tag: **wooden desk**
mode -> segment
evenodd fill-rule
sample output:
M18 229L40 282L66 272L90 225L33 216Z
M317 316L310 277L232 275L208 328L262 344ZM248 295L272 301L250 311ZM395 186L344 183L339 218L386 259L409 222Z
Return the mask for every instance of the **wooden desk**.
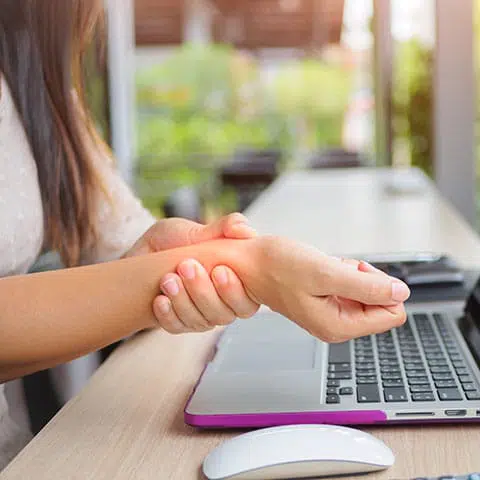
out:
M176 480L202 479L200 468L203 459L219 442L231 436L233 432L199 432L183 424L183 408L189 394L211 352L211 347L218 333L172 337L161 332L140 335L123 346L94 376L83 392L67 405L0 476L1 480L103 479ZM251 208L249 215L261 232L286 235L315 244L326 251L348 253L387 251L437 250L452 254L467 266L480 266L480 240L428 184L423 194L395 196L385 194L384 182L389 173L384 171L355 170L342 172L327 171L290 174L279 181ZM480 471L480 425L420 426L370 427L366 429L385 441L395 452L397 459L395 466L386 472L369 475L371 479L396 479L435 474Z

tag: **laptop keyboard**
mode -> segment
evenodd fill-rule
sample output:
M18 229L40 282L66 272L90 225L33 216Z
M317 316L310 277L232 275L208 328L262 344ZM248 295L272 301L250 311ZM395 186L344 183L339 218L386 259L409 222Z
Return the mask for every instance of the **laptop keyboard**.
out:
M328 374L326 402L330 404L340 404L342 397L355 395L357 402L361 404L383 402L391 403L410 402L422 402L468 400L480 400L480 391L457 342L450 330L444 317L438 313L432 314L412 314L403 326L385 333L363 337L341 344L333 344L329 346Z

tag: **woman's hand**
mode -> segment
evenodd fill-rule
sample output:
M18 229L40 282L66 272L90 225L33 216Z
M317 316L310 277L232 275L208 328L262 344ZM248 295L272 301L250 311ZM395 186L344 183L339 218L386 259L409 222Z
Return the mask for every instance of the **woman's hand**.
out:
M244 242L239 247L241 254L234 255L230 264L241 279L253 298L259 303L263 303L292 320L315 336L328 342L341 342L352 338L385 331L403 324L406 318L403 302L407 300L410 294L408 287L402 282L386 275L365 263L352 260L347 261L325 255L316 249L283 238L271 237L260 237Z
M153 310L159 324L167 331L174 334L196 331L206 331L216 326L229 324L236 318L249 318L260 308L247 294L241 282L233 271L227 267L217 266L211 280L203 267L197 261L189 260L178 265L177 273L168 275L161 280L161 289L164 295L159 295L154 301ZM248 224L247 218L237 212L208 225L203 225L184 219L169 219L160 221L150 228L126 255L128 257L163 251L179 247L192 245L219 238L244 239L253 238L257 234Z
M248 219L243 215L239 213L233 213L207 225L203 225L186 219L178 218L163 219L154 224L135 244L124 256L126 258L141 255L155 253L180 247L184 247L201 243L211 240L226 238L235 239L248 239L256 236L256 232L248 224Z
M154 302L154 309L155 315L161 326L170 333L177 334L191 332L201 332L210 330L218 326L224 326L230 324L237 318L249 318L258 311L259 304L250 298L236 274L229 268L225 266L217 266L212 270L212 280L203 266L195 260L191 259L183 262L177 267L177 273L169 274L162 280L162 290L164 294L157 297Z

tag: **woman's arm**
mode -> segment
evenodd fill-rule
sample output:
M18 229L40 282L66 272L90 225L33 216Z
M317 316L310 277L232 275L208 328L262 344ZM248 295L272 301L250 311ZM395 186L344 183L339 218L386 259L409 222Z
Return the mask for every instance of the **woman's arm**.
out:
M63 362L88 353L143 329L159 326L151 308L162 278L173 271L179 263L189 258L198 260L209 273L217 264L231 267L255 298L288 317L313 334L327 341L339 341L358 336L390 329L406 321L402 303L408 296L408 288L403 284L383 274L362 271L325 255L314 249L280 238L259 237L248 240L219 240L114 262L66 270L0 279L0 302L3 307L0 317L0 382ZM194 278L191 283L202 280Z
M103 347L143 329L158 326L152 309L153 302L159 291L161 278L166 274L173 271L182 260L191 256L197 258L208 268L212 268L219 257L229 258L229 251L240 250L243 241L223 241L222 246L214 242L106 263L70 269L0 279L0 302L2 309L0 316L0 383L4 381L67 361Z

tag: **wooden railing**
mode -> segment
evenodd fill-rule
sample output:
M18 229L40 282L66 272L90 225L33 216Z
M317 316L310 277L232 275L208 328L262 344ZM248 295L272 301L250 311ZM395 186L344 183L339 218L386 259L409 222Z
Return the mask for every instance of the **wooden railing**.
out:
M212 35L215 42L229 43L242 48L253 49L265 47L294 47L299 48L320 47L328 43L339 42L343 18L344 0L210 0L214 12L212 30ZM185 20L185 0L136 0L136 36L138 45L161 45L178 44L182 43Z

